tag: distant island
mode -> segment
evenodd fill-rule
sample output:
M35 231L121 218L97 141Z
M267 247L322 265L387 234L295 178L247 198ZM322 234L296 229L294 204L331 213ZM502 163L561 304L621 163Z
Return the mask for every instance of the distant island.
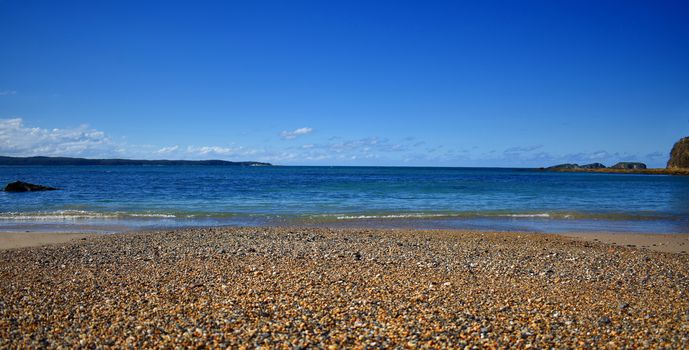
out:
M0 165L21 165L25 166L36 165L48 165L52 166L73 165L81 165L85 166L96 165L106 166L125 165L182 165L225 166L273 166L269 163L249 161L236 162L220 160L144 160L122 159L95 159L62 157L47 157L43 156L27 157L16 157L0 156Z
M560 164L546 168L548 170L574 170L578 169L581 170L604 169L615 169L632 170L636 170L647 169L646 164L638 162L619 162L609 168L604 165L600 163L594 163L582 165L571 163Z
M594 163L581 165L573 163L569 163L561 164L539 169L546 171L571 172L588 172L611 173L641 174L660 175L689 175L689 137L684 137L674 144L666 168L647 168L646 164L638 162L619 162L611 167L607 167L600 163Z
M607 168L606 166L600 163L593 163L589 164L581 165L574 163L566 163L544 168L549 170L570 169L600 169Z

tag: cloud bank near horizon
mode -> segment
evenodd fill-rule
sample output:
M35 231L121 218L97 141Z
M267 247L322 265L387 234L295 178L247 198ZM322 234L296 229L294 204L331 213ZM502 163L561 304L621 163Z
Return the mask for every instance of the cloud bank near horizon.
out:
M26 126L22 118L0 119L0 156L64 156L94 158L116 157L142 159L213 159L261 161L289 165L413 165L534 167L547 166L562 163L585 163L600 162L610 166L618 161L642 161L653 167L664 167L668 154L661 151L652 151L645 154L636 154L621 152L598 151L557 154L548 152L545 145L526 145L509 147L504 149L480 150L475 147L464 148L432 144L425 140L409 137L397 140L374 136L351 139L334 136L323 141L299 144L295 139L313 132L313 128L304 127L281 132L277 141L259 148L232 144L222 145L139 145L116 139L103 131L92 128L85 124L70 128L47 128ZM279 138L290 143L281 145Z
M0 119L0 153L7 155L25 156L30 155L62 156L71 154L75 155L103 153L108 153L113 142L104 132L92 129L85 125L69 129L50 129L35 127L26 127L20 117L11 119Z

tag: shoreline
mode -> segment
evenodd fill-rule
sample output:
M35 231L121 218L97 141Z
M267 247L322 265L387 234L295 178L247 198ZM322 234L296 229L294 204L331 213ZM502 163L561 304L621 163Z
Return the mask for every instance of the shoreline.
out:
M617 214L590 214L586 213L534 211L534 212L514 214L497 212L481 214L471 213L421 213L383 214L379 213L348 215L331 214L323 215L280 215L212 217L198 217L194 218L176 217L172 214L158 217L109 218L82 218L46 220L0 220L0 232L57 232L80 233L106 233L212 227L278 227L347 228L438 230L501 232L534 232L566 235L570 233L671 234L689 234L689 218L655 217L648 215L642 218Z
M573 232L551 233L520 231L475 230L463 229L447 229L443 228L433 229L408 228L344 227L322 227L306 226L302 227L278 226L249 226L254 229L267 228L278 229L282 228L311 229L338 229L361 230L400 230L422 232L428 231L447 232L453 232L459 234L470 232L481 232L489 234L518 235L523 234L552 235L582 241L603 243L615 247L623 247L660 252L689 254L689 234L681 233L634 233L612 232ZM10 231L6 232L0 231L0 250L42 246L63 243L96 236L116 234L130 234L150 232L155 230L142 230L99 232L90 232L86 230L76 230L72 232L65 230L60 232L48 231ZM223 226L205 226L186 228L162 228L160 229L176 231L194 229L235 229L239 227Z
M578 240L554 234L395 229L391 230L266 227L207 228L104 234L38 248L0 250L0 304L5 305L0 317L0 333L0 347L69 347L108 348L201 347L288 347L353 348L371 345L385 348L450 347L587 348L616 347L686 348L689 342L687 338L689 315L689 256L620 246L613 249L605 243Z

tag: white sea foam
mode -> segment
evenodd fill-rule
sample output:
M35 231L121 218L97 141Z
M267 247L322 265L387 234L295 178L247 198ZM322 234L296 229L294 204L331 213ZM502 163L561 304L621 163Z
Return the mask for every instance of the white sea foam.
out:
M127 216L136 217L140 217L159 218L175 218L178 216L171 214L130 214ZM187 217L191 217L193 216L189 216Z
M551 216L549 213L536 213L532 214L515 214L499 215L501 216L505 216L517 218L536 218L538 217L543 218L547 218Z
M102 219L112 219L135 218L174 218L177 216L170 214L146 213L103 212L97 212L81 210L57 210L59 211L43 212L8 212L0 213L0 220L25 221L34 221L75 220Z
M446 214L415 214L400 214L378 215L347 215L337 216L336 219L341 220L367 219L382 219L405 218L423 218L442 217L449 216Z
M102 213L79 210L58 210L60 211L46 212L10 212L0 213L0 220L34 220L38 221L45 220L65 220L80 219L103 218L115 218L119 216L118 213Z
M524 218L549 218L553 216L549 213L517 213L507 214L485 213L468 213L417 213L395 214L365 215L342 215L336 216L336 219L341 220L372 219L380 219L429 218L454 218L463 217L467 218L476 217L501 217Z

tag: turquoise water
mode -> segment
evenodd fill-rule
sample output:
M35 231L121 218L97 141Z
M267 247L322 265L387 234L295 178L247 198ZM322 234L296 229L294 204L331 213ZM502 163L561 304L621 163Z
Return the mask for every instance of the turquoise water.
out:
M212 166L35 166L31 167L0 167L0 183L18 180L58 187L61 191L25 193L0 193L0 230L54 228L119 230L123 228L136 228L217 225L273 225L456 228L541 231L546 232L585 231L689 232L689 177L580 173L559 173L525 169L378 167L242 167Z

